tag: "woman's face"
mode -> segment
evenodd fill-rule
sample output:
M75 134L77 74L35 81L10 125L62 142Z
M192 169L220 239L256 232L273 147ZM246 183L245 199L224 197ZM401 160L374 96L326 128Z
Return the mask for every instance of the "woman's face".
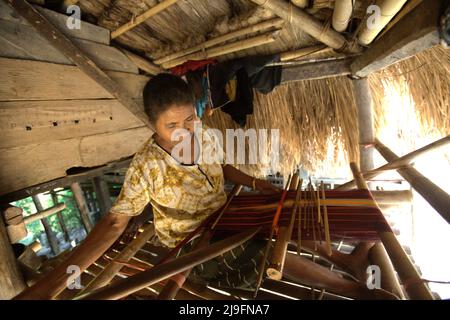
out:
M180 139L172 140L174 131L178 129L183 129L188 130L191 137L194 131L194 124L196 120L198 120L195 109L193 105L189 104L190 105L175 105L168 108L167 110L160 114L155 124L155 130L160 139L164 141L168 145L172 146L176 145Z

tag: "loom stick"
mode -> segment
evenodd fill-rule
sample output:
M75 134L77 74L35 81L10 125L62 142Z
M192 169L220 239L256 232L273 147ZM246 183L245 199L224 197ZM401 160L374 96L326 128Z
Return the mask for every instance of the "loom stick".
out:
M268 239L267 244L265 248L264 254L260 262L258 278L256 288L254 294L254 298L256 298L258 292L262 282L264 272L265 262L268 256L272 241L275 230L278 226L278 221L283 205L285 199L289 188L292 176L290 174L286 185L278 205L277 211L273 220L270 235Z
M329 227L328 216L327 207L325 203L324 204L324 220L325 234L325 238L327 245L327 253L330 257L332 253L331 244L330 234ZM322 199L325 200L325 189L323 183L322 186Z

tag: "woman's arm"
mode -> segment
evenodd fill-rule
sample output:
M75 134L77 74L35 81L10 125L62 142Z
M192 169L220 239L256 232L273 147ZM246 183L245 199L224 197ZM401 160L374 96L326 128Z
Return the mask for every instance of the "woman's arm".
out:
M224 177L225 179L230 181L236 184L241 184L247 186L251 188L255 187L255 189L260 191L266 194L280 192L280 189L269 182L265 180L257 179L253 177L248 175L232 166L227 164L222 166Z
M83 242L75 249L68 259L58 266L46 276L38 281L37 283L14 298L15 299L53 299L67 287L67 280L73 273L67 273L67 268L72 265L78 266L81 272L82 272L94 262L115 242L125 229L131 217L126 215L118 214L108 213L94 228Z

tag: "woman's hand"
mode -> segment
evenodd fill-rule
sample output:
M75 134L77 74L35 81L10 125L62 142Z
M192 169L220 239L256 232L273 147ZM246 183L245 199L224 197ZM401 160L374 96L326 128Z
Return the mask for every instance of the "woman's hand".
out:
M265 180L257 179L256 178L255 184L256 190L257 190L264 194L269 194L278 193L282 191L279 187L277 187L271 183Z

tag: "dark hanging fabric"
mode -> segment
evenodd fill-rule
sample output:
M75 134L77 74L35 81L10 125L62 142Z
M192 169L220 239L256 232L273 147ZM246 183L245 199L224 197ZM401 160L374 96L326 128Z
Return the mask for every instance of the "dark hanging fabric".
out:
M211 100L214 108L220 108L231 116L234 121L243 127L246 123L246 116L253 113L253 88L264 94L271 92L281 82L281 66L266 67L267 64L274 62L279 62L280 58L279 55L267 55L259 56L247 57L228 61L214 65L208 65L208 75ZM230 99L226 91L227 82L237 80L235 100Z

